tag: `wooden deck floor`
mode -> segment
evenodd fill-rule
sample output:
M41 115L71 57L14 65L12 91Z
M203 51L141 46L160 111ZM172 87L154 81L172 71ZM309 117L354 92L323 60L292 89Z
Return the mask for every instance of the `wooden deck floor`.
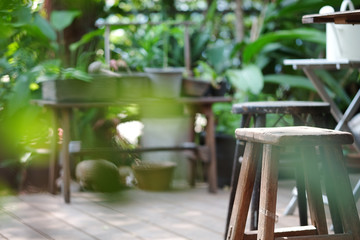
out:
M224 234L229 194L228 190L221 190L216 194L208 194L206 186L199 186L193 189L180 190L168 192L149 192L133 189L110 195L85 192L72 193L72 204L65 204L60 195L54 196L46 193L36 194L25 194L17 196L4 197L0 199L0 239L115 239L128 240L139 239L174 240L194 239L199 240L222 240ZM294 181L280 181L278 195L278 206L277 210L278 220L277 227L298 226L297 212L292 216L281 216L291 197L291 190L294 185Z

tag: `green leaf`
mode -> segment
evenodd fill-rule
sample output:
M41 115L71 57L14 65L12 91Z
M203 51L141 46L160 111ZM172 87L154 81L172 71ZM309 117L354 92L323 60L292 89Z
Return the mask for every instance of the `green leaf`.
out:
M227 44L217 46L213 47L206 50L207 62L212 66L213 66L218 75L230 66L230 56L232 48L232 46Z
M31 23L32 18L30 8L21 6L23 7L21 7L15 10L12 14L15 20L16 21L11 24L15 27L20 27L29 24L30 21Z
M8 113L10 117L24 107L27 106L30 98L30 90L29 86L30 80L30 75L31 74L28 73L21 75L18 77L14 87L13 88L13 92L9 95L7 100L8 104L7 109L7 115Z
M298 28L300 29L288 30L283 30L269 33L263 35L254 42L246 46L243 53L243 59L244 63L249 63L267 44L275 42L281 42L285 40L292 40L299 39L325 45L326 43L326 36L325 32L310 28Z
M36 27L40 29L41 33L42 33L49 39L53 41L57 40L56 39L56 33L48 22L43 18L40 15L36 14L34 18L34 24Z
M82 38L78 41L70 45L70 49L71 51L75 51L81 46L91 41L96 37L101 36L103 36L104 32L104 29L99 29L90 32L82 36Z
M260 68L255 65L249 65L244 67L244 68L240 70L234 69L228 70L226 71L226 75L228 78L231 84L238 90L245 91L243 92L249 91L254 94L259 94L263 88L264 84L264 81L262 73L260 69Z
M323 70L319 70L315 72L317 73L317 75L322 79L329 88L330 90L334 92L336 96L342 100L346 105L349 105L351 101L350 97L349 97L344 88L337 79L336 79L327 71Z
M76 79L81 80L87 82L91 82L92 78L89 74L83 71L73 68L67 68L62 70L62 79Z
M54 11L51 13L50 20L50 21L52 25L57 31L61 31L63 30L70 25L76 17L77 17L82 13L79 11Z
M302 88L310 90L315 92L317 91L315 87L313 85L308 78L301 76L282 74L270 74L264 76L264 82L267 83L271 83L285 85L296 88Z

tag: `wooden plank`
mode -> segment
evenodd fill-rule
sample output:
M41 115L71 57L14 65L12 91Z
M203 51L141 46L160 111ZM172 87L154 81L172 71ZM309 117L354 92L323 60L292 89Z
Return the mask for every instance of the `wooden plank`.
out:
M30 239L35 234L37 236L41 235L41 238L48 239L64 239L68 238L81 239L87 240L88 239L95 239L86 233L69 225L34 207L26 203L14 198L12 202L7 204L4 209L4 212L12 218L22 224L22 226L17 226L16 228L20 232L14 231L13 226L7 224L13 224L14 221L4 222L1 223L1 228L0 232L5 233L10 236L9 239L14 239L18 237L22 237L26 236L26 239ZM22 229L30 229L34 232L30 233L29 231L22 233ZM41 202L39 204L47 205Z
M290 127L285 127L263 128L238 128L235 132L237 139L247 141L259 142L259 143L279 145L299 145L297 144L306 145L314 145L335 143L340 144L349 144L353 143L353 137L351 133L313 127L299 126L294 126Z
M317 158L316 153L315 146L303 147L305 146L299 146L299 153L301 157L299 160L303 162L305 177L305 181L308 201L311 218L312 223L317 229L318 234L328 234L327 224L326 219L325 211L322 196L322 192L320 180L320 172L318 168L319 159Z
M215 118L212 109L212 105L210 104L204 104L202 107L202 113L205 115L207 119L207 123L205 129L206 134L205 139L205 145L209 148L210 154L210 161L207 165L207 174L209 185L209 190L212 194L217 192L217 164L216 153L215 132Z
M109 224L100 218L92 216L101 212L96 209L96 205L92 204L93 208L85 212L79 210L71 204L72 205L65 204L58 198L46 198L42 195L33 195L22 196L22 200L26 201L32 208L44 213L47 217L42 220L44 221L39 220L41 224L46 224L48 222L47 218L55 219L59 222L62 222L69 226L72 231L76 230L81 232L88 236L87 239L142 239L135 234L122 228L117 227L113 224ZM66 235L66 232L60 227L55 227L53 232L50 232L51 235L60 235L54 239L58 239L59 236ZM113 217L121 218L121 216L113 213ZM46 230L46 225L42 227Z
M206 239L219 239L224 234L213 230L208 226L206 226L207 217L201 217L205 212L193 211L195 210L187 211L182 209L176 210L172 204L167 204L159 199L147 197L146 201L138 200L139 202L135 198L130 202L120 204L116 202L102 202L100 206L107 208L109 211L123 214L130 218L139 220L141 224L131 225L126 225L126 229L133 231L146 239L146 235L150 232L154 237L154 239L161 239L164 237L170 238L197 239L205 238ZM86 204L82 203L78 206L84 211L86 211ZM102 218L114 222L110 215ZM144 229L148 228L145 232L140 226L143 226ZM155 232L155 228L161 231ZM198 217L198 221L193 219ZM203 221L203 223L199 223L199 221ZM213 220L217 219L214 216ZM103 213L104 209L100 211ZM137 196L141 199L141 196Z
M256 102L248 102L236 104L232 105L232 112L235 114L241 114L245 113L250 114L267 114L271 113L282 114L286 114L309 113L315 114L324 113L330 113L330 108L329 103L321 102L299 101L258 101ZM263 125L259 127L264 127Z
M359 24L360 22L360 10L354 10L352 11L347 11L337 12L326 14L314 14L304 15L302 18L302 23L306 24L315 23L326 23L347 24Z
M320 59L285 59L283 63L285 64L283 65L292 65L294 70L303 68L316 69L326 69L339 70L339 69L352 67L357 68L360 66L360 61L344 59L332 60L322 58Z
M31 211L37 211L48 217L38 218L36 224L31 221L31 214L22 216L30 228L39 226L39 230L56 239L65 239L60 235L68 236L65 232L73 233L77 240L87 236L91 239L103 239L102 231L109 232L105 236L111 239L113 235L115 239L156 239L197 240L201 239L214 240L223 239L224 230L226 219L226 211L230 193L229 189L219 190L217 194L208 194L207 184L199 184L193 189L178 189L167 192L149 192L133 189L111 194L106 194L91 192L79 192L73 191L72 198L72 205L64 204L62 197L58 195L54 196L49 194L22 195L18 198L0 197L0 206L8 206L15 209L23 202L31 206ZM279 218L276 227L296 226L298 222L298 216L296 212L291 216L282 216L281 214L291 197L291 191L295 184L294 180L280 180L279 186L277 206ZM51 217L57 226L53 233L46 227ZM28 227L20 224L13 226L15 232L23 233ZM1 226L5 226L6 231L11 231L0 220L0 239L4 235ZM168 225L167 218L172 219ZM66 239L76 239L71 236ZM41 239L39 236L32 239ZM165 218L166 215L172 215ZM201 237L202 235L209 238Z
M41 232L39 232L39 230L33 228L32 226L25 223L19 218L17 216L7 212L3 210L0 210L0 238L7 239L16 239L14 240L21 239L52 239Z
M274 232L276 217L276 205L277 193L278 171L278 165L279 147L266 144L265 143L263 153L263 159L261 181L260 199L259 216L259 222L258 226L259 228L258 235L257 239L269 240L273 240L274 236Z
M342 220L344 232L351 232L354 239L360 239L360 223L359 216L357 212L356 204L353 195L351 185L345 164L343 158L343 154L341 146L337 145L333 146L329 145L324 150L326 156L324 159L328 165L328 169L330 176L335 176L336 173L336 180L333 187L334 193L337 198L336 203L338 203L339 214Z
M300 236L315 235L317 234L316 228L312 226L300 226L302 227L297 227L279 228L275 229L275 233L274 234L275 238L284 237ZM258 231L248 231L250 232L246 232L245 235L244 240L256 240Z
M248 142L246 145L239 177L236 192L230 220L229 224L229 228L227 231L227 240L231 240L242 239L245 229L246 221L246 217L248 213L256 172L258 161L258 157L261 150L261 144L251 143L253 142Z
M283 237L275 238L275 240L352 240L356 239L350 234L337 234L333 235L326 235L308 236L289 237Z

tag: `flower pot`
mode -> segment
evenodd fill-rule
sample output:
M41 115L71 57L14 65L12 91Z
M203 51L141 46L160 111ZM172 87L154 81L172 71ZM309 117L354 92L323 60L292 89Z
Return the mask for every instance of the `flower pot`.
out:
M145 162L147 163L133 164L132 167L139 188L143 190L154 191L165 191L170 189L174 171L176 164L171 162L161 163L155 163Z
M118 98L137 98L146 97L150 96L150 92L149 90L150 84L150 80L147 74L145 73L133 73L131 74L121 74L121 77L117 78L117 90Z
M86 82L81 80L70 79L62 80L56 80L44 81L42 84L42 99L60 102L83 101L111 101L116 99L116 78L107 76L99 75L94 75L94 78L90 82Z
M145 68L145 71L148 75L151 81L152 93L153 97L168 98L175 98L180 96L182 84L182 75L185 68Z
M211 83L204 80L193 78L183 78L182 85L182 87L183 95L188 96L194 96L199 97L207 95L210 91Z
M164 147L173 147L180 146L190 138L190 122L189 116L181 116L175 117L166 117L158 119L156 118L142 118L141 120L144 125L142 132L143 133L140 140L140 145L145 148ZM141 154L141 158L153 163L155 162L160 164L170 162L176 163L176 168L173 174L173 181L174 187L179 188L188 187L189 171L190 165L185 151L152 151L150 152L144 152Z

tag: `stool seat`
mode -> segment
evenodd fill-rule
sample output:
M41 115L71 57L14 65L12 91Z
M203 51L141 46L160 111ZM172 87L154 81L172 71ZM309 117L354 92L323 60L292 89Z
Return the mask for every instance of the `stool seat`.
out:
M249 102L234 104L232 107L232 112L235 114L262 114L275 113L290 114L303 113L314 114L325 113L330 112L330 107L329 103L323 102L296 101L259 101L257 102Z
M337 144L343 145L344 144L352 144L354 140L352 135L350 133L339 131L321 128L302 126L293 126L291 127L285 127L263 128L242 128L236 129L235 134L237 139L246 141L257 142L266 144L279 145L288 144L295 145L293 144L312 145Z

